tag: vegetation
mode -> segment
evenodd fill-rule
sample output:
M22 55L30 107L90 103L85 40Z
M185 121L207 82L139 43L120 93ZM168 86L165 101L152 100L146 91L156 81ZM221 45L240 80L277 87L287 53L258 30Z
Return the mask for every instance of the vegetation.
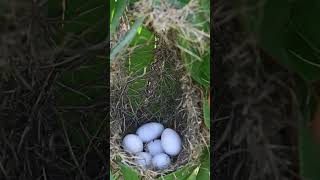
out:
M259 136L254 137L244 131L231 130L227 128L230 133L234 131L239 136L251 139L251 143L237 140L243 151L232 147L230 152L224 152L228 158L248 157L253 159L252 167L246 167L245 162L237 163L237 173L245 177L259 177L258 179L270 178L275 179L293 178L302 177L308 179L319 179L320 175L316 169L319 165L319 145L315 142L310 125L311 120L317 120L318 116L314 117L315 106L319 101L319 89L318 84L320 79L319 38L317 34L320 28L319 24L313 22L318 15L319 2L314 0L306 2L299 0L290 1L262 0L238 0L233 4L220 1L216 3L216 12L213 16L214 20L213 28L216 32L215 36L219 44L218 48L222 48L218 53L217 57L228 64L218 64L218 68L225 69L218 71L227 83L220 87L226 87L235 99L227 98L230 103L237 104L237 110L253 113L258 116L250 119L258 124L247 124L248 132L257 127L267 142L262 142L264 151L259 152L260 157L264 156L262 152L268 152L269 160L263 160L255 156L254 150L250 152L250 148L259 148L259 144L252 145L254 141L258 140ZM285 122L290 123L281 127L282 133L278 135L278 140L267 135L269 131L276 135L278 125ZM239 113L230 113L234 116L241 116L241 123L245 124L249 122L250 117ZM287 148L286 153L274 146L274 151L265 147L273 143ZM274 113L281 114L282 118L275 117L266 109L273 109ZM268 131L268 125L258 123L258 122L268 121L274 128ZM261 173L256 167L267 167L272 168ZM259 106L266 107L263 113L254 108ZM283 105L292 108L285 112L281 110ZM230 121L231 126L241 127L241 125ZM232 47L227 45L224 41L236 44ZM271 78L278 82L269 84ZM231 137L225 130L226 139ZM256 99L252 107L251 98ZM268 103L261 99L270 98ZM249 102L241 101L248 98ZM227 140L221 140L220 145ZM279 170L271 169L277 166ZM286 138L286 142L279 139ZM271 119L278 122L274 124ZM223 32L219 28L227 30ZM229 106L232 110L235 106ZM269 116L269 120L263 119ZM287 95L282 93L288 91ZM235 154L230 155L234 150ZM225 126L229 127L227 122ZM285 133L290 128L289 132Z
M202 113L204 128L210 128L210 113L208 101L210 82L210 59L209 26L209 1L203 0L193 0L189 1L181 0L155 1L143 0L137 1L113 0L110 2L111 22L110 20L111 29L110 33L111 39L111 54L110 58L111 66L115 66L116 62L124 59L127 68L127 72L131 78L139 78L139 80L129 85L128 93L130 105L137 110L143 103L139 94L144 87L146 82L144 75L150 73L149 70L155 58L163 55L157 49L159 38L167 39L170 31L176 34L170 41L177 49L178 54L185 69L186 76L192 77L194 86L200 89L202 100ZM209 169L210 165L209 156L209 150L205 148L201 157L206 160L198 164L190 163L176 171L163 177L165 179L209 179ZM177 90L172 88L177 86L170 83L170 78L176 78L175 73L176 69L166 65L165 70L167 75L168 81L164 80L164 83L160 84L160 94L166 94L170 97L169 93ZM130 176L132 178L139 179L140 174L133 169L122 165L121 172L112 172L113 178ZM160 107L156 104L152 104L154 113L158 112Z

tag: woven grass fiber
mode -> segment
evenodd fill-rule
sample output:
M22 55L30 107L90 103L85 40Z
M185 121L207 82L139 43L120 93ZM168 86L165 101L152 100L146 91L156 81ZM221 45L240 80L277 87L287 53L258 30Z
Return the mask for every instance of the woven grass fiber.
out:
M201 150L207 142L208 133L206 128L202 128L202 115L200 107L200 90L196 88L187 74L179 58L179 51L169 39L175 39L166 37L158 37L156 41L156 48L154 52L154 60L142 75L133 76L128 74L127 67L126 58L119 59L112 64L111 79L111 121L110 125L111 133L111 160L112 168L116 169L112 172L117 172L120 162L139 171L141 176L147 179L150 179L170 173L187 164L190 165L197 163ZM139 126L148 122L161 122L166 128L171 128L178 132L182 140L183 149L177 157L172 158L172 162L169 168L162 171L158 171L154 169L144 169L136 165L134 162L135 157L125 152L121 146L122 138L129 133L134 133ZM136 83L143 83L142 88L135 89L136 93L133 96L130 89ZM140 99L140 103L133 103L131 99Z

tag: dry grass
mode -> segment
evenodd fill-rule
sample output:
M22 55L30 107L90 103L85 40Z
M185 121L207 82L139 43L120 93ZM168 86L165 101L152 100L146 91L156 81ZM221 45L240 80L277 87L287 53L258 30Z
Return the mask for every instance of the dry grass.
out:
M155 31L157 33L164 37L168 36L165 34L170 30L174 30L178 32L178 36L185 41L194 45L193 48L196 48L199 53L198 55L192 54L195 58L200 59L201 55L207 50L208 44L207 44L210 38L210 33L204 32L203 27L204 23L210 22L210 16L206 17L203 16L210 13L202 13L206 11L202 9L200 5L200 1L194 0L189 1L186 5L181 8L178 8L166 1L140 0L135 4L134 15L137 16L146 16L145 24L152 27ZM190 49L186 49L176 43L175 42L176 47L185 52L190 54ZM196 17L204 17L202 22L197 22Z
M177 49L168 44L162 39L157 46L156 57L152 67L142 76L138 77L132 77L128 76L124 63L126 59L116 61L111 72L111 139L111 163L115 173L120 169L117 161L117 157L121 157L121 162L139 171L142 176L147 179L152 179L156 176L164 175L174 171L180 167L187 164L192 166L198 163L198 158L202 149L208 142L208 132L202 127L202 115L198 104L200 101L200 95L199 90L195 88L190 79L186 74L177 55ZM134 163L134 157L128 154L122 149L121 144L122 138L129 133L134 133L137 127L149 121L157 121L162 123L167 127L173 128L181 135L183 142L183 150L173 161L172 165L166 170L162 171L158 171L151 169L146 170L138 166ZM150 84L146 83L144 88L139 91L143 103L137 108L132 106L130 100L130 94L128 94L128 86L133 83L142 79L146 79ZM152 105L159 105L157 110L151 109ZM162 85L166 84L172 88L168 89Z
M6 9L5 14L0 14L1 39L0 44L0 138L0 179L95 179L100 179L106 176L106 169L100 169L107 163L102 147L106 140L97 136L106 125L106 119L102 120L101 127L93 134L89 133L88 127L83 126L81 130L88 143L84 150L72 142L70 138L70 128L66 127L68 120L60 116L64 112L72 112L77 114L86 113L88 108L94 109L98 112L105 107L106 100L101 97L100 107L90 104L86 108L76 107L61 107L57 100L58 96L57 91L60 75L67 71L69 72L80 66L86 66L86 60L90 57L87 49L92 47L83 47L76 49L70 44L79 44L80 37L67 39L63 48L53 43L52 34L56 32L56 28L60 21L55 19L50 21L46 15L45 7L40 6L38 1L28 1L22 2L13 0L2 2L8 6L0 6ZM88 87L93 86L89 82Z
M201 90L194 84L186 71L184 62L180 56L182 50L190 54L190 50L179 46L174 39L178 39L177 35L196 47L201 56L206 50L210 36L202 30L202 22L198 24L193 23L194 17L204 11L200 8L199 1L192 0L185 6L179 9L167 3L167 1L159 1L154 9L155 1L147 0L140 0L134 5L134 9L129 9L122 18L122 22L120 26L125 28L114 37L115 42L127 31L130 29L127 19L135 19L134 17L144 16L145 20L144 25L156 35L157 39L157 44L155 52L155 58L151 66L147 68L146 73L134 76L130 75L127 71L126 62L136 47L131 47L122 52L111 65L111 121L110 125L111 131L111 142L110 146L112 171L116 176L121 174L118 159L121 159L121 163L125 164L138 171L141 176L146 179L150 179L170 173L187 164L191 166L199 164L199 156L204 148L208 147L209 141L209 131L204 127L201 106ZM128 154L122 149L121 144L122 138L129 133L134 133L137 127L149 121L159 121L167 127L175 129L181 136L183 140L183 149L178 157L173 158L173 162L169 169L161 171L157 171L153 169L144 169L138 166L134 162L134 157ZM128 92L131 85L142 81L145 83L143 89L136 89L142 102L139 106L133 105L131 94ZM205 17L205 22L209 22L209 17ZM196 60L201 58L194 54Z
M200 1L192 0L187 4L181 8L178 8L171 4L167 1L159 1L157 2L149 0L140 0L135 5L135 9L134 16L146 16L146 22L145 24L149 25L149 24L153 26L157 33L162 33L166 32L171 29L177 30L184 38L191 41L200 43L205 39L211 38L208 33L203 32L202 27L202 23L209 21L209 17L206 17L205 22L201 22L197 24L192 23L192 19L196 16L204 11L200 6Z

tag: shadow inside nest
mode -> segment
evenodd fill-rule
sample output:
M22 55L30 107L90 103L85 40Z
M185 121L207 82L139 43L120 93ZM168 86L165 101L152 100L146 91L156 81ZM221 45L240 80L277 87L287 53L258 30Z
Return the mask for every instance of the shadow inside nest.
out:
M174 171L187 164L189 165L196 164L199 156L204 145L201 138L202 132L200 125L201 119L201 114L199 105L200 99L199 92L193 87L190 79L186 74L185 70L180 62L177 50L165 41L164 38L159 37L156 48L154 61L146 67L149 67L143 76L130 75L124 59L116 61L118 69L114 69L111 73L111 103L111 147L110 145L112 167L115 173L119 167L120 162L117 161L117 157L121 157L121 163L125 164L139 171L141 176L148 179L167 174ZM136 133L136 129L141 125L148 122L160 122L166 127L176 130L182 139L183 149L177 157L172 158L172 164L167 170L159 171L152 169L144 169L136 165L132 157L123 150L121 143L124 136L129 133ZM138 86L133 86L136 84L141 84Z
M298 179L299 175L298 168L297 135L298 113L299 109L296 100L296 83L297 77L290 73L267 55L253 43L248 41L244 46L248 34L243 33L238 23L238 19L234 18L220 26L213 26L213 36L216 37L213 46L216 55L215 68L216 74L214 91L215 99L214 109L216 109L213 124L214 131L213 135L216 141L213 147L214 154L213 177L220 179L233 179L242 180L254 179L261 180L276 179L280 180L285 179ZM226 11L232 7L225 3L216 3L221 6L226 5ZM218 18L215 22L219 22Z

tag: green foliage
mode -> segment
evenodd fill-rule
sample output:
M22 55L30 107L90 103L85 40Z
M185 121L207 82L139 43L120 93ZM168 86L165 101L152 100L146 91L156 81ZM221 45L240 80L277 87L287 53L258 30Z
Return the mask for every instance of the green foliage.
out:
M296 72L306 80L311 81L320 79L320 57L319 55L320 39L317 33L320 29L319 23L314 23L313 17L317 17L320 6L319 1L315 0L310 1L307 3L301 0L292 1L286 0L287 1L268 0L263 8L245 15L243 19L246 28L250 31L256 33L260 44L264 50L289 69ZM262 14L258 14L261 12L265 12Z
M206 180L210 179L210 150L205 148L203 151L202 155L200 159L201 159L201 163L198 174L197 175L196 179L199 180Z
M204 120L206 127L210 129L210 110L208 98L206 95L204 99L203 97L202 104L203 104L202 107L203 105L202 109L203 107Z
M184 60L186 61L185 63L187 67L188 71L193 79L202 86L206 89L208 89L210 86L210 52L208 52L201 59L197 60L196 61L194 56L198 56L195 54L198 54L195 49L194 49L192 44L184 44L183 46L187 49L191 50L194 55L186 54L188 53L183 53Z
M179 179L184 180L188 178L190 176L194 169L194 167L186 166L183 167L178 170L163 177L157 178L160 180L174 180Z
M201 164L198 165L200 166L189 166L187 165L174 172L163 177L157 178L160 180L174 180L178 179L185 180L206 180L210 179L210 154L209 149L204 149L200 159Z
M135 77L142 76L146 71L149 66L154 60L155 38L153 33L152 33L146 28L142 26L139 30L137 36L135 37L130 45L130 47L135 48L133 52L129 55L129 58L126 65L128 72L131 77ZM142 91L145 86L146 82L146 81L143 76L132 83L128 85L128 94L130 97L129 101L133 108L137 109L141 106L143 97Z
M184 7L190 0L168 0L168 2L172 4L174 6L179 9Z
M115 57L127 47L130 47L130 54L128 54L128 58L126 66L130 77L141 77L133 83L128 84L128 94L131 98L129 100L134 109L139 108L142 103L142 95L141 91L145 87L146 81L142 75L147 71L150 64L154 61L155 39L153 32L149 31L143 24L143 16L140 19L135 21L131 27L130 31L121 39L117 43L112 50L110 57L111 61L115 59ZM191 76L203 89L205 93L209 89L210 75L210 43L206 42L205 52L200 52L198 49L194 48L194 44L188 42L183 39L179 39L179 45L189 51L189 53L182 53L182 57ZM204 178L209 179L208 169L210 159L206 156L202 163L195 167L191 167L187 165L174 172L158 179L172 180L174 179L189 180L193 179L200 180L205 180ZM210 2L207 0L199 0L205 11L201 14L190 21L194 23L202 24L202 28L209 33L209 24L206 20L209 15ZM111 2L111 32L115 32L119 22L114 21L115 17L123 13L122 8L117 8L117 2ZM121 171L124 179L133 179L131 180L139 179L139 176L137 172L127 166L121 164ZM207 96L203 103L205 119L205 123L208 128L210 127L210 109L208 106ZM178 8L181 8L190 1L188 0L168 0ZM171 84L161 84L162 90L171 87L175 87ZM136 1L127 1L131 4ZM195 56L199 58L194 62ZM159 109L156 104L154 109ZM170 70L170 67L166 68L166 70ZM164 92L156 92L160 94Z
M111 171L109 172L110 174L110 180L115 180L115 178L113 176Z
M264 6L256 11L252 11L244 16L243 21L246 29L257 34L259 44L266 52L290 70L297 73L301 76L299 96L299 102L301 106L302 115L299 119L299 142L300 164L300 174L305 178L313 180L319 179L320 174L317 168L320 166L320 160L318 155L320 151L320 147L312 141L311 130L308 126L314 106L314 97L311 96L309 82L312 81L320 80L320 37L318 34L320 30L320 24L316 22L319 15L320 1L316 0L305 1L301 0L296 0L292 1L288 0L282 1L272 0L268 0ZM258 13L263 11L263 15ZM256 3L257 1L252 0L252 2Z
M87 65L80 68L74 69L70 71L66 71L62 73L57 87L56 86L57 99L57 103L61 106L79 107L84 106L88 106L96 103L100 101L105 95L105 88L98 88L99 86L102 87L106 84L100 79L103 77L104 69L106 65L106 61L101 61L103 60L93 58ZM65 119L68 119L67 124L68 129L70 137L72 143L79 145L84 148L88 142L86 137L83 133L79 126L79 120L84 119L83 115L75 111L64 112ZM104 114L98 113L93 109L86 113L87 121L83 122L91 134L95 134L101 124ZM90 83L89 87L84 85Z
M116 45L111 49L110 58L110 60L114 60L117 54L124 50L123 49L127 47L135 37L138 31L141 27L144 19L144 17L138 17L135 22L131 28L122 39L118 41ZM120 19L123 14L124 14L125 8L127 5L127 0L118 0L116 3L115 0L113 0L109 3L111 4L110 9L111 14L110 27L110 31L111 37L113 36L117 29L120 23Z
M199 56L200 53L194 48L194 45L184 40L181 41L185 41L181 43L182 47L191 52L187 53L188 52L182 52L182 56L185 62L185 64L189 73L191 77L205 89L208 89L210 86L210 51L206 52L205 54L201 56L202 55Z
M140 180L138 173L134 170L123 164L121 164L121 171L124 178L124 180Z
M294 3L292 8L290 30L295 33L290 34L288 45L288 50L290 53L289 58L294 62L294 69L297 71L307 80L313 81L314 80L320 80L320 38L318 34L320 30L320 24L313 22L316 20L314 18L319 16L320 1L312 0L307 2L299 0Z
M110 9L111 7L110 14L110 33L112 36L117 29L120 23L120 19L123 14L125 10L125 8L127 4L127 0L117 0L117 2L114 1L116 0L111 0L110 3Z
M140 28L143 22L144 18L145 17L139 17L135 22L134 24L130 30L115 46L116 47L112 48L110 55L110 59L113 60L119 52L120 52L131 43L131 42L137 33L139 28Z
M129 74L133 76L137 76L141 75L144 71L144 67L145 69L154 59L155 39L155 37L153 33L149 31L146 27L142 26L138 29L138 33L136 37L135 37L130 45L130 47L134 48L134 50L129 56L129 60L127 65L128 67Z
M300 168L300 172L301 176L307 179L314 180L319 179L320 175L318 168L320 164L320 158L318 155L320 151L320 147L318 144L314 143L311 131L309 124L313 114L316 108L316 100L311 91L308 83L301 81L299 84L298 94L298 98L300 106L301 112L301 116L299 116L299 150Z
M203 92L207 92L210 87L210 80L211 76L210 71L210 42L202 42L204 47L203 49L196 48L200 45L194 43L187 40L182 37L179 37L178 42L182 48L181 55L184 61L185 61L185 65L191 77L203 88ZM209 16L210 8L209 10L210 5L210 1L206 0L200 0L200 4L203 11L202 13L197 13L194 17L189 19L191 23L198 24L202 24L202 28L205 33L210 33L210 23L206 20ZM203 108L204 120L206 127L210 128L210 109L208 105L207 96L205 95L202 102ZM204 50L204 52L201 51Z
M90 134L102 135L98 132L105 114L97 111L93 108L87 109L85 116L72 108L76 109L80 107L89 106L95 104L105 98L105 89L104 74L107 63L106 59L98 58L96 52L86 52L82 49L88 49L92 47L87 44L97 44L105 40L107 33L102 29L106 29L105 19L106 15L105 6L105 2L100 0L84 1L79 1L71 0L66 3L65 10L61 5L61 1L49 1L49 17L56 18L62 20L56 27L55 42L58 47L62 47L66 52L71 51L77 51L75 61L78 63L82 61L81 66L70 66L70 62L56 67L61 68L61 72L57 79L57 83L54 90L57 96L57 105L64 108L69 106L69 110L63 110L63 117L66 121L66 128L72 145L84 148L89 144L88 139L81 129L80 122L87 128ZM70 59L75 58L70 56ZM86 44L83 43L85 40Z
M187 40L182 37L179 37L178 42L180 47L182 47L182 56L186 66L192 78L198 83L206 90L210 87L210 43L208 38L207 41L201 42L204 47L202 49L198 49L199 44L196 44ZM210 13L209 9L210 5L210 1L206 0L201 0L200 3L202 10L201 14L200 12L189 18L190 23L197 24L202 24L201 29L205 32L209 34L210 32L210 23L208 19ZM183 4L187 2L188 1L184 1ZM200 51L204 50L204 52Z
M190 175L186 180L197 180L197 175L199 171L199 167L196 167Z
M65 105L75 106L80 105L85 105L89 103L94 103L96 98L103 94L104 89L100 88L100 89L95 86L103 86L104 82L98 80L102 77L106 64L105 60L93 58L86 66L74 69L71 71L65 71L62 75L59 82L57 90L60 96L58 97L59 101ZM79 89L82 85L93 81L97 82L90 87L86 86Z

